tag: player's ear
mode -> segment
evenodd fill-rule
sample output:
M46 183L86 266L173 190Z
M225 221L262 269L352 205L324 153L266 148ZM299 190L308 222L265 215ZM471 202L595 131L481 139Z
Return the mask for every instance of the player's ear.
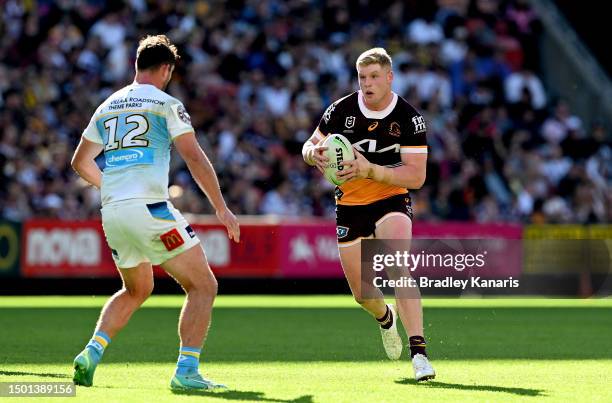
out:
M387 75L387 79L388 83L390 83L392 82L394 77L393 71L390 67Z
M167 78L171 76L172 72L172 65L168 63L166 64L162 64L161 67L163 76Z

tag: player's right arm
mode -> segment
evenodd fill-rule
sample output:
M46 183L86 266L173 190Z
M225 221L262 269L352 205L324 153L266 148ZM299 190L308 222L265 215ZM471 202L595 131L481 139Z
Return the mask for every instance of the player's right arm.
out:
M99 189L101 187L102 173L94 159L101 153L103 149L102 145L88 140L82 136L80 142L76 149L71 162L71 166L79 176L94 186Z
M338 100L330 105L325 111L319 122L317 127L309 139L304 143L302 150L302 154L305 162L312 166L316 166L323 173L329 161L329 159L322 153L328 149L320 144L330 132L331 132L335 117L334 111L340 100Z
M234 215L227 207L222 195L215 171L210 161L200 146L193 132L189 132L181 135L174 139L174 144L178 152L186 163L188 168L199 187L206 195L215 209L217 216L222 224L226 226L228 232L228 236L236 242L239 242L240 234L240 230L237 218Z
M103 151L102 139L97 129L95 123L95 115L90 121L88 125L84 131L71 161L71 165L75 172L86 181L99 189L102 181L102 173L94 159Z
M323 172L329 160L323 153L328 148L321 145L322 142L325 137L320 130L318 126L315 131L311 136L304 144L302 150L303 159L308 165L315 166L322 172Z

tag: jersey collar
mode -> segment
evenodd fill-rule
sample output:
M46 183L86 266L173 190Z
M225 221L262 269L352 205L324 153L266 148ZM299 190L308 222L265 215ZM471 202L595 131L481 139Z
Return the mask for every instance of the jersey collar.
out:
M391 113L395 107L397 103L398 98L397 94L393 92L393 97L391 102L384 110L378 111L374 111L367 108L363 99L363 95L361 89L358 92L358 104L361 112L366 118L371 119L383 119Z

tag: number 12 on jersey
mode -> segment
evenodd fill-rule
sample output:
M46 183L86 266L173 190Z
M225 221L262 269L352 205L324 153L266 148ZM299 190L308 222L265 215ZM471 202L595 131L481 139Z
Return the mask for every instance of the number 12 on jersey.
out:
M105 147L105 151L112 151L121 148L146 147L150 144L146 138L140 138L149 131L149 123L145 116L138 114L132 114L124 118L117 116L104 121L103 125L108 134L108 139Z

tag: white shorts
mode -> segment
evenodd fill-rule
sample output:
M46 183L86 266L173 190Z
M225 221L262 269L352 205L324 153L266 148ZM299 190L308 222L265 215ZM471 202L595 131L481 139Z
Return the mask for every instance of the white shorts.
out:
M117 267L122 269L134 267L143 262L149 262L155 265L160 264L200 243L198 237L178 210L168 201L140 199L133 199L110 203L102 207L102 224L108 244Z

